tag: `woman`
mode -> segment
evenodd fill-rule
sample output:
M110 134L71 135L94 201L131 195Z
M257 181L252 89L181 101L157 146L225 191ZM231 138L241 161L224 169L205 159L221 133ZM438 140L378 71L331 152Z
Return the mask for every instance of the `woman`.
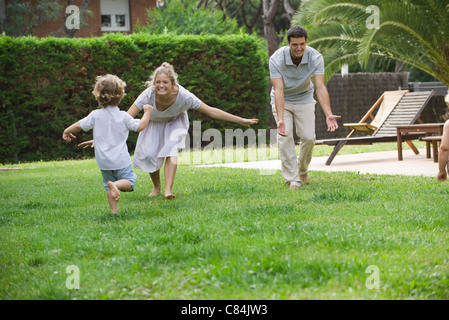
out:
M128 113L134 117L142 110L144 104L150 104L153 108L149 125L139 135L134 156L134 166L145 172L149 172L153 185L153 189L149 196L154 197L161 193L160 170L165 160L164 173L165 181L164 196L169 199L175 198L172 189L177 168L177 154L180 141L188 132L189 122L187 111L191 109L197 110L215 119L234 122L248 127L257 123L259 119L245 119L207 105L178 83L177 76L171 64L165 62L156 69L146 84L148 88L144 90L129 109Z
M447 176L449 168L449 120L447 120L443 128L443 134L439 149L438 160L439 171L437 176L437 180L441 182L447 180ZM449 109L449 92L445 98L445 103Z

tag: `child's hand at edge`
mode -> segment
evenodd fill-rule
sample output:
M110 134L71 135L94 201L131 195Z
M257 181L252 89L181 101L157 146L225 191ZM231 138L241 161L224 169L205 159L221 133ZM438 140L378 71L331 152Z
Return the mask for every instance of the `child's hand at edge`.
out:
M94 140L88 140L90 141L86 141L79 143L81 144L78 144L79 147L83 147L85 149L89 147L94 148Z
M64 132L62 136L63 137L61 138L67 142L71 142L73 140L71 139L75 139L77 137L71 133L66 133Z
M151 105L145 104L143 107L143 109L145 113L148 112L152 112L153 108Z

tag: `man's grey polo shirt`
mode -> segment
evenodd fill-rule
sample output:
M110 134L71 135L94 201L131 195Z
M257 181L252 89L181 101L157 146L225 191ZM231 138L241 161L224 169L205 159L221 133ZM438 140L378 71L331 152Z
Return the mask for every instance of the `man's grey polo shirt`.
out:
M297 67L293 62L291 58L289 46L284 46L276 51L270 58L269 62L270 78L282 78L284 83L284 99L286 103L299 104L314 103L316 102L313 96L314 88L311 79L312 75L319 75L324 74L324 61L322 55L316 50L308 46L307 45L301 62ZM271 104L274 104L274 88L271 89Z

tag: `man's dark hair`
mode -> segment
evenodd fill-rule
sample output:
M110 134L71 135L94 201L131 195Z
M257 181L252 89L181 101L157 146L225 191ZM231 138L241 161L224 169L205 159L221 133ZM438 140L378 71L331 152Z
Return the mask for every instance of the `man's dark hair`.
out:
M293 38L299 38L304 37L307 41L307 32L303 27L299 26L293 26L288 30L287 35L287 39L289 43L290 41L290 39Z

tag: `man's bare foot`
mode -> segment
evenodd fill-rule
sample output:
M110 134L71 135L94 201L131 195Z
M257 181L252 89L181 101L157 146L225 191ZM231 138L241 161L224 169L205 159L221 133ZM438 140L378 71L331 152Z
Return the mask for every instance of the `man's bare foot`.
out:
M119 202L120 198L121 197L120 192L113 182L109 181L107 184L111 192L112 196L116 202Z
M301 186L301 182L292 181L290 184L290 185L289 189L292 190L297 189Z
M309 183L310 179L309 178L308 173L307 173L300 175L301 184L302 183L304 184Z

